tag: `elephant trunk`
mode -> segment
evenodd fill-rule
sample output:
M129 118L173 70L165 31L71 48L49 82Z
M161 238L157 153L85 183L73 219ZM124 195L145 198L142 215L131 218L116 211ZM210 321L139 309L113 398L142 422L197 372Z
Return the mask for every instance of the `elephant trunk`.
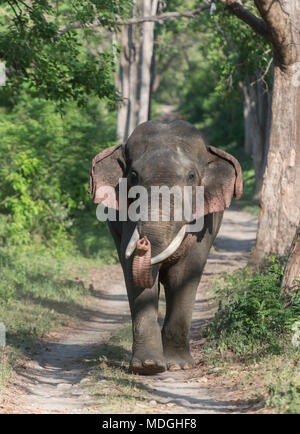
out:
M134 257L132 266L133 276L134 281L135 285L144 288L151 288L154 284L151 266L151 243L145 235L143 238L138 240L136 244L136 252Z
M124 256L128 259L132 254L135 249L135 253L132 265L133 278L135 285L144 288L151 288L154 284L154 273L153 267L167 259L176 251L181 244L185 236L186 230L186 225L183 225L176 236L167 247L166 249L152 258L151 257L151 243L145 234L144 238L139 239L139 234L137 228L135 230L129 242Z

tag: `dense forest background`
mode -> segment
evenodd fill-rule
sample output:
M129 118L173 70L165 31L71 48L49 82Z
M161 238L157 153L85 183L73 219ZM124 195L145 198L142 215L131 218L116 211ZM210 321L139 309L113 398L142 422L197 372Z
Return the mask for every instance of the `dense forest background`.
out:
M46 11L44 2L32 2L32 12L19 1L19 9L10 7L10 2L2 2L5 12L0 18L5 30L1 35L0 48L6 47L7 82L0 90L1 165L0 170L0 244L21 249L34 245L64 252L77 252L88 256L107 255L106 247L111 246L106 236L105 226L97 221L94 206L88 194L88 182L91 159L101 150L118 142L117 131L118 112L124 105L118 84L122 54L121 32L133 26L112 26L117 17L131 17L131 2L88 2L84 3L67 1L53 4L51 10ZM258 94L267 99L271 94L270 48L264 40L226 10L211 10L205 15L195 15L190 19L183 17L162 21L155 24L151 62L151 97L150 118L168 120L178 118L186 119L203 131L209 143L227 150L236 156L242 164L245 183L245 192L241 205L252 205L252 198L259 199L263 169L255 174L252 157L258 154L252 150L259 140L250 136L254 128L250 113L259 106ZM157 13L166 14L170 11L192 9L198 5L190 1L180 2L173 0L157 4ZM98 8L106 19L101 26L93 28L90 24ZM76 22L79 16L83 26L75 30L62 28L65 22ZM142 24L138 23L131 30L139 41ZM53 19L47 28L41 17L50 12ZM53 39L54 32L61 32L59 38ZM257 213L258 207L247 208ZM265 138L260 146L264 149L266 143ZM265 158L261 152L260 163Z

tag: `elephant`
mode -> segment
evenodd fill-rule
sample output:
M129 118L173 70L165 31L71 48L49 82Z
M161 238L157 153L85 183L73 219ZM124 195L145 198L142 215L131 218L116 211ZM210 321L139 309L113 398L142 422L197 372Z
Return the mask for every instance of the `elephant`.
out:
M187 121L179 120L164 122L150 120L137 126L125 144L116 145L102 151L93 159L90 172L90 184L89 191L95 203L105 202L103 193L98 194L100 187L107 186L114 189L117 198L107 206L116 209L117 219L108 221L110 232L114 240L124 275L131 314L133 342L129 372L144 375L153 375L169 370L191 369L196 365L190 353L190 331L193 309L197 290L209 252L219 230L225 208L229 207L232 197L239 200L243 189L241 168L239 162L230 154L207 144L203 134ZM120 178L128 181L127 189L133 186L142 186L148 191L153 186L200 186L204 187L203 221L202 228L197 232L189 232L186 219L164 221L120 220L119 216L121 211L118 196ZM162 327L158 323L159 285L163 285L166 304L165 317ZM130 198L124 205L129 206ZM193 216L194 220L201 217Z

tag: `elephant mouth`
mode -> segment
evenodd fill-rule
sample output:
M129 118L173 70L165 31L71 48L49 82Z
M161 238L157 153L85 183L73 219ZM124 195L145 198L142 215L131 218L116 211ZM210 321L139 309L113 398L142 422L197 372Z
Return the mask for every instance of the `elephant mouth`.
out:
M126 259L129 259L132 254L133 254L134 250L138 247L138 252L140 247L142 248L142 251L145 250L145 246L147 245L148 252L150 248L150 265L154 265L164 261L172 255L178 248L181 244L184 238L186 231L186 223L179 231L174 239L170 243L167 248L153 258L151 256L151 245L149 240L145 237L141 239L138 231L137 226L135 229L126 249L125 254ZM145 243L141 241L146 239Z
M127 259L135 252L134 258L132 264L132 273L134 284L141 288L153 288L157 274L157 267L152 267L162 262L171 256L178 248L182 242L186 232L186 224L180 230L176 236L171 242L166 249L154 257L151 257L151 244L147 237L140 238L137 227L135 230L130 240L126 249L125 255Z

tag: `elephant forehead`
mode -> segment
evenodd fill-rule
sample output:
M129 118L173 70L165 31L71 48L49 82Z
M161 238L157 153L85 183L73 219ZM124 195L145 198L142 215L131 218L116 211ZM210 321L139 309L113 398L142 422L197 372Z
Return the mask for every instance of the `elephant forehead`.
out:
M166 123L155 121L148 121L138 126L131 135L126 144L126 150L129 158L134 159L139 158L143 154L150 152L155 149L169 148L176 152L179 149L191 156L198 156L203 155L204 158L207 153L204 139L200 132L189 123L185 121L175 121Z
M202 135L199 130L194 127L193 125L186 121L180 120L170 122L148 121L143 123L137 126L129 138L127 142L143 139L147 137L150 139L156 136L161 137L166 136L170 136L173 138L178 138L199 139L203 139Z
M159 147L143 154L137 160L133 162L132 167L134 169L141 175L144 180L155 180L155 178L170 180L177 180L186 174L186 171L193 167L193 160L181 151L171 150L167 148L161 148Z

